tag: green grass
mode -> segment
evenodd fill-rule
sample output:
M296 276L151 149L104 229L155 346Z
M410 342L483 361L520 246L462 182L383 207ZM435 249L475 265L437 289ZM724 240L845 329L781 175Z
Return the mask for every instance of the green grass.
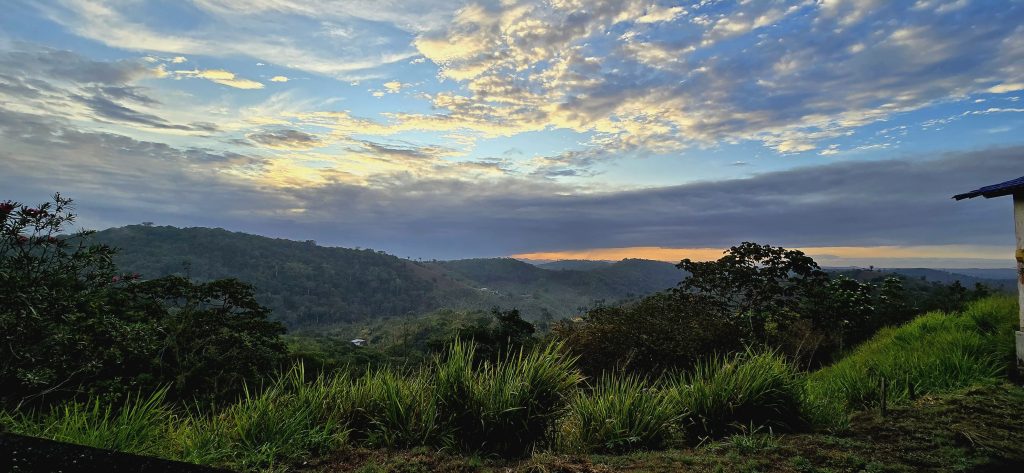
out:
M119 409L96 398L84 403L74 402L58 406L47 412L40 414L31 412L7 416L5 422L13 433L45 438L94 447L145 455L165 455L166 431L171 412L164 402L167 389L162 389L146 397L137 395L128 397Z
M810 374L807 385L807 409L819 423L842 423L847 413L856 410L877 407L882 401L882 380L886 383L886 404L897 404L925 394L940 393L978 384L995 382L1003 378L1013 361L1013 331L1017 321L1017 302L1014 298L999 296L976 301L960 313L952 314L933 312L921 316L903 326L884 329L837 363Z
M845 442L842 431L873 439L874 433L856 429L888 429L864 416L881 402L880 380L887 380L886 403L892 407L889 419L906 418L909 431L928 428L933 419L908 407L915 397L923 410L934 396L973 387L993 396L1024 396L1019 389L997 388L1013 361L1013 334L1017 312L1016 299L993 297L973 303L959 314L928 313L901 327L885 328L838 363L810 374L800 372L777 352L752 351L704 360L689 372L656 383L633 376L607 376L585 387L572 359L558 343L515 353L492 363L475 360L473 343L456 342L431 365L418 371L382 367L352 377L342 374L308 377L300 364L260 390L249 390L236 402L212 413L169 406L161 390L150 396L134 396L115 406L97 399L59 406L48 411L1 414L0 421L13 432L97 447L245 470L288 470L301 460L329 457L333 452L383 448L428 452L418 457L427 472L438 450L453 454L483 454L489 463L499 457L522 457L534 452L619 454L662 449L680 437L726 453L737 469L757 469L778 463L751 462L751 457L764 453L782 457L795 448L804 460L815 459L814 452L794 443L804 442L816 449L830 448L825 441ZM934 433L936 447L921 447L919 457L904 458L905 452L893 446L890 460L928 465L929 454L951 459L966 455L963 445L997 445L982 453L995 457L1011 441L990 435L981 423L957 414L960 404L990 415L984 423L995 424L1005 417L999 407L965 395L944 398L933 413L963 425L944 434ZM807 424L846 428L828 433L775 435ZM868 468L862 456L828 460L843 468ZM698 458L705 454L703 447L691 450ZM891 433L892 442L899 442L903 433ZM798 471L804 464L795 459L791 466ZM864 445L863 451L886 447ZM684 458L665 453L674 462ZM453 457L444 462L466 463ZM970 457L979 465L985 458Z
M233 466L244 469L259 468L274 468L278 463L311 453L324 452L334 449L345 442L348 432L338 407L345 404L337 402L338 389L335 381L329 381L322 377L310 381L305 379L304 369L298 365L262 391L254 394L248 387L239 401L214 415L185 415L171 434L173 441L178 445L177 454L180 458L199 463Z
M672 432L674 423L678 416L668 392L635 375L618 376L610 375L599 379L591 391L578 391L569 404L568 413L561 427L561 447L570 451L600 453L619 453L636 450L649 450L663 448Z
M748 426L769 426L776 429L791 429L803 424L801 401L803 394L803 378L794 365L777 353L749 351L726 357L717 357L698 363L691 372L683 374L675 380L671 397L681 413L680 420L681 427L691 442L720 437L741 431Z
M420 372L404 375L393 370L385 368L368 372L354 383L350 392L354 399L355 415L362 416L357 422L363 429L360 433L368 445L392 448L407 448L419 446L436 446L442 444L446 437L446 428L439 417L428 373Z
M474 345L455 342L444 356L436 361L436 393L438 406L443 419L451 426L454 440L462 450L509 456L520 456L528 453L541 443L549 440L554 425L581 378L573 366L575 360L567 355L560 344L552 344L530 351L521 350L496 362L488 361L477 367L473 367Z

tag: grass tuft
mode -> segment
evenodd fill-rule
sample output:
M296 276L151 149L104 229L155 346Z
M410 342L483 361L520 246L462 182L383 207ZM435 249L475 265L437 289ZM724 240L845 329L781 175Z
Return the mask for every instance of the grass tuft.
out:
M609 375L601 378L590 392L578 391L569 404L568 413L561 429L563 448L576 452L607 453L622 453L635 450L656 450L665 446L677 417L668 392L651 385L646 379L634 375L620 376Z
M717 357L698 363L691 372L682 375L675 380L672 397L681 414L681 427L690 441L702 441L708 438L718 438L734 433L741 432L748 426L765 426L783 430L794 428L802 424L801 402L803 390L803 379L795 367L776 352L760 352L750 350L728 357Z
M83 403L73 402L58 406L41 415L30 413L9 416L7 422L12 432L93 447L146 455L165 455L165 435L172 412L164 402L167 391L165 387L146 397L140 395L130 396L118 408L97 398Z
M521 350L495 362L486 362L473 369L474 344L455 342L443 358L436 361L436 388L437 404L442 417L452 428L453 440L463 450L476 451L510 457L525 455L543 441L549 440L556 420L565 406L570 395L581 379L579 373L573 366L575 359L566 354L561 344L552 344L530 351Z

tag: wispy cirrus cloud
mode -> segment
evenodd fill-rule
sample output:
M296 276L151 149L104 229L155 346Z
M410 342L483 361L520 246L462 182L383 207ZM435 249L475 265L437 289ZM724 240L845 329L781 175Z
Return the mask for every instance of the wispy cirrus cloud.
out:
M345 77L412 57L415 53L401 42L410 34L397 31L387 37L375 36L389 48L376 54L367 52L364 44L354 44L330 33L337 27L329 20L348 22L361 17L398 21L403 15L373 14L373 10L382 7L379 2L347 2L343 5L326 5L321 3L277 2L199 1L190 6L179 6L206 15L208 27L197 27L186 31L161 28L145 20L150 16L146 3L120 1L109 3L99 3L86 0L63 0L51 3L34 3L30 5L54 21L81 36L119 49L189 55L222 56L226 55L245 56L283 66L336 77ZM416 9L394 8L411 16ZM421 22L433 15L421 15ZM361 27L366 34L371 31Z

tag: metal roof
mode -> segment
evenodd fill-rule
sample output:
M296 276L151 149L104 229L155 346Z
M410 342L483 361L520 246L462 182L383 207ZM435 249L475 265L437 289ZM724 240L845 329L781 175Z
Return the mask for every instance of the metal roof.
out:
M1001 183L987 186L965 193L956 195L952 198L959 200L981 196L988 198L1010 195L1017 193L1024 193L1024 176Z

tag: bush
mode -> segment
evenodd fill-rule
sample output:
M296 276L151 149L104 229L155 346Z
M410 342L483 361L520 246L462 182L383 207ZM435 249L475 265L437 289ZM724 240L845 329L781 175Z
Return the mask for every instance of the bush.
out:
M676 378L671 396L680 414L680 426L690 441L708 438L719 438L751 426L765 426L775 429L792 429L801 426L804 422L801 412L801 401L803 394L803 379L794 366L776 352L758 352L749 350L729 357L715 357L697 364L692 371Z
M488 361L476 368L473 367L474 345L455 341L443 358L439 357L436 363L435 390L440 417L451 427L454 443L463 450L490 453L508 457L525 455L541 442L548 439L555 421L565 406L569 394L581 379L573 367L574 359L566 355L561 344L553 344L527 352L523 350L494 362Z
M664 447L677 417L668 392L651 385L646 379L635 375L615 376L603 376L590 392L578 391L569 404L568 413L561 429L563 448L571 451L601 453L621 453L634 450L650 450Z
M983 299L972 303L959 315L932 311L902 326L884 329L859 347L849 356L833 365L813 373L809 378L808 389L809 409L815 412L821 422L841 422L841 417L849 411L877 406L881 400L881 381L887 382L886 402L898 403L920 395L943 392L1000 379L1014 361L1013 331L1017 321L1017 301L1013 298L1002 296Z

